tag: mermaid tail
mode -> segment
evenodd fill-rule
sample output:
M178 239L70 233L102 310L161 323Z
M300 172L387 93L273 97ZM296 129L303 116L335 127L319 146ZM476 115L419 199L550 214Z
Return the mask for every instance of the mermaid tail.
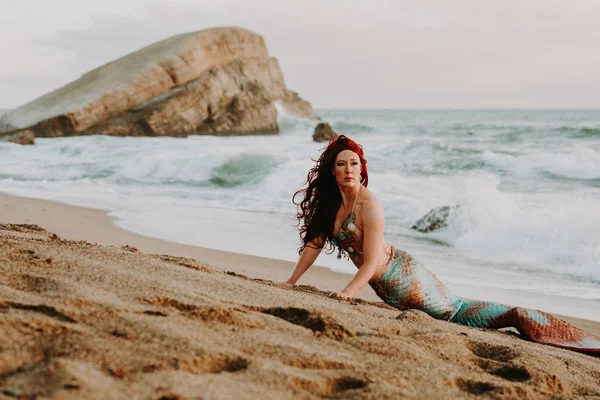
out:
M460 309L449 321L475 327L496 329L510 327L514 327L524 336L535 342L568 349L580 352L600 354L600 338L567 323L546 312L518 307L511 307L491 302L464 300Z
M480 301L471 301L455 295L432 273L417 260L404 251L397 251L393 260L384 274L379 279L372 279L369 283L380 298L387 303L395 307L407 307L422 310L435 318L475 327L496 329L508 327L514 327L523 335L535 342L568 349L580 352L600 355L600 338L573 326L545 312L517 307L511 307L496 303Z
M449 320L461 307L463 299L455 295L432 273L417 260L404 251L397 251L392 262L384 274L378 279L372 279L369 283L379 297L387 303L395 307L407 307L422 310L437 319Z

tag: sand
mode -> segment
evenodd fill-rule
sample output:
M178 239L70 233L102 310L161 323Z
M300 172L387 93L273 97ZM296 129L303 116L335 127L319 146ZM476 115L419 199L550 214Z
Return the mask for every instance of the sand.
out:
M180 399L271 398L468 398L482 396L493 398L569 398L600 395L600 358L525 341L513 333L471 328L434 319L417 310L396 310L380 302L369 288L351 303L329 298L326 291L342 288L350 277L314 266L295 289L281 289L273 283L287 279L292 263L175 244L126 232L114 226L104 212L50 202L0 195L0 354L0 398ZM600 323L569 318L572 323L598 335Z

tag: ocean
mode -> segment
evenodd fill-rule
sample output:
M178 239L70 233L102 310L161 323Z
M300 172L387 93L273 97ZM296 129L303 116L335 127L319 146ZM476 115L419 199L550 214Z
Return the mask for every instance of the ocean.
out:
M369 186L384 206L386 219L385 240L417 256L448 285L467 285L551 296L557 303L567 298L600 303L600 110L318 110L318 114L338 132L345 134L363 145L369 168ZM295 226L295 206L290 202L294 192L303 186L308 171L324 145L311 141L315 123L279 114L281 133L276 136L160 138L123 138L96 136L36 140L36 146L21 146L0 142L0 191L9 194L46 199L107 210L119 226L135 232L180 243L295 261L299 240ZM414 231L410 227L433 207L460 205L446 230L425 234ZM348 260L337 260L334 255L321 255L316 263L341 272L353 273L355 269ZM583 316L600 321L600 309L597 314Z

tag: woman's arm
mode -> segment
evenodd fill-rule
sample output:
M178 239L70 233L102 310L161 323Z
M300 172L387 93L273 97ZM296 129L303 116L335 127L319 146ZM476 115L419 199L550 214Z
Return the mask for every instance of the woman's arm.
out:
M384 226L384 216L383 209L377 200L372 200L364 203L362 212L363 230L363 263L352 280L341 293L336 294L343 299L350 299L357 293L371 280L377 269L379 258L381 254Z
M303 251L291 277L287 281L282 284L285 286L291 286L295 285L300 278L312 265L316 260L322 249L324 244L322 238L315 238L309 242Z

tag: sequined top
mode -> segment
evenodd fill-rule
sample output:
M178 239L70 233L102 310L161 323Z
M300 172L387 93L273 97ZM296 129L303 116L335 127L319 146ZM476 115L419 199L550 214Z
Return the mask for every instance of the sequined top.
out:
M358 237L356 233L360 231L356 225L355 226L356 215L354 211L356 204L356 202L360 194L360 189L354 201L352 210L350 213L342 223L338 236L333 238L333 243L339 248L337 259L341 258L343 249L354 262L358 261L363 254L362 249L362 242Z
M353 211L351 212L342 224L340 231L337 237L334 237L334 244L339 247L338 258L341 258L341 252L342 250L346 251L350 258L354 260L362 256L362 243L358 238L355 231L360 231L354 223L356 217Z

